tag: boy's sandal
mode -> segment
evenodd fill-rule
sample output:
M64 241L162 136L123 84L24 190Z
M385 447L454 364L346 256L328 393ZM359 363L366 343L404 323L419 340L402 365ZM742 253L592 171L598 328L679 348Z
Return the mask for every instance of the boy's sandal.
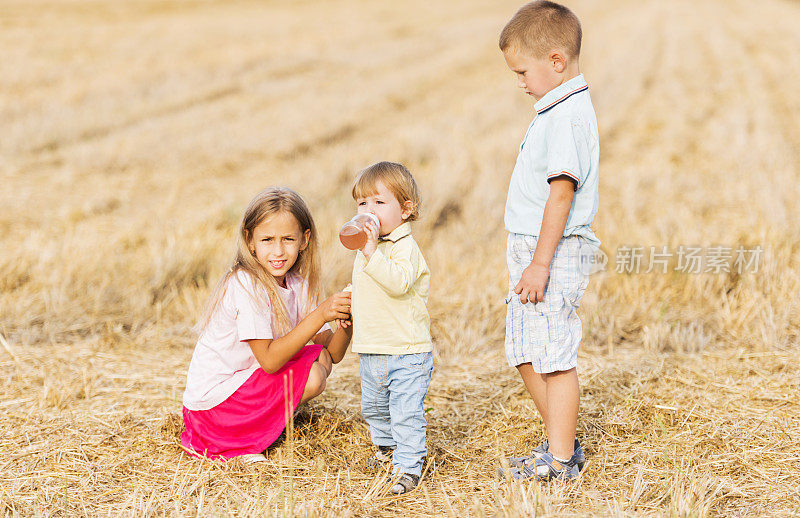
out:
M563 480L571 480L577 478L580 472L574 456L565 464L557 460L548 452L532 462L527 463L520 469L510 468L509 473L510 477L517 480L526 480L535 479L545 481L554 479Z
M533 459L539 458L549 450L549 443L546 438L542 443L534 448L528 456L514 457L508 457L507 459L510 466L519 469L523 467L527 463L532 462Z
M539 480L550 480L554 479L563 480L569 480L577 478L581 474L574 454L565 464L556 459L548 452L538 459L534 465L535 472Z
M518 457L510 457L507 459L510 466L520 469L527 463L529 463L543 456L549 449L549 443L546 438L542 443L534 448L528 456ZM573 457L578 465L579 470L582 470L585 463L585 454L577 438L575 438L574 445L574 450Z
M420 477L416 475L404 473L399 477L391 488L391 493L398 495L406 493L412 490L418 485Z
M371 456L367 460L367 464L370 469L376 469L383 464L390 463L392 460L392 454L394 450L392 447L386 446L378 446L378 450Z

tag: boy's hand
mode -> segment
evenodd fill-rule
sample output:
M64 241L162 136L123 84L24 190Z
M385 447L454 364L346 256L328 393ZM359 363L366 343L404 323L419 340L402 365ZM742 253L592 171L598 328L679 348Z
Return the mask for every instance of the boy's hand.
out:
M377 248L379 233L379 226L372 221L370 221L365 224L365 230L367 237L367 241L361 250L368 261Z
M514 288L514 292L520 296L520 300L523 305L529 302L535 303L543 300L546 285L549 278L549 267L532 262L523 272L520 280Z
M347 329L352 327L352 317L349 319L345 319L347 320L340 319L336 320L338 326L343 329Z
M351 317L350 313L351 297L351 293L347 292L337 292L323 302L318 308L322 316L327 323L335 320L349 320Z
M574 196L574 182L562 176L554 179L550 182L550 193L545 206L540 233L537 241L532 261L524 270L520 280L513 291L520 296L520 300L524 305L528 302L537 303L543 300L545 290L549 277L549 267L564 231L568 216Z

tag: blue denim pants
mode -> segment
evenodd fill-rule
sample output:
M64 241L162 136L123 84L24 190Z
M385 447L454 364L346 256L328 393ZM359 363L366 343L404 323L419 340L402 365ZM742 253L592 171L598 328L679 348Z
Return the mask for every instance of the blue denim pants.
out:
M393 455L394 474L398 472L421 475L424 458L427 454L426 443L426 421L423 403L428 391L433 367L433 357L431 352L400 355L360 354L360 370L362 394L361 407L363 416L370 428L372 442L376 445L395 448Z

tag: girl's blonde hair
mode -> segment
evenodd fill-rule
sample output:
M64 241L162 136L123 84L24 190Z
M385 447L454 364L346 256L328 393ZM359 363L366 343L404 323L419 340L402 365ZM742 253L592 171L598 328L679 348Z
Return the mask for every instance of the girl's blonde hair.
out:
M353 199L363 198L376 193L377 189L377 182L381 181L396 198L403 208L406 201L411 201L411 212L406 221L416 221L419 217L421 201L417 184L408 169L400 163L382 161L371 165L361 171L355 179L352 194Z
M249 246L255 228L265 220L281 212L289 212L296 220L303 236L310 230L307 247L300 251L296 261L287 274L294 273L299 275L307 282L308 290L307 305L301 309L301 318L306 316L317 304L320 293L320 272L318 252L318 235L310 211L300 195L291 189L283 187L270 187L257 194L248 205L242 218L236 240L236 250L231 266L217 284L208 301L199 327L201 331L207 326L225 294L228 283L239 271L247 271L253 285L244 287L251 290L251 296L263 304L269 304L272 310L274 324L278 327L277 331L282 335L292 329L286 306L280 294L277 281L257 260ZM266 291L268 299L263 298L262 291Z

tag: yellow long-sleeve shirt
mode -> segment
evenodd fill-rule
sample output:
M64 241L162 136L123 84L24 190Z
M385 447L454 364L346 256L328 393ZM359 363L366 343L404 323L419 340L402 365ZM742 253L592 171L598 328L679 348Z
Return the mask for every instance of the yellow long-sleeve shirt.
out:
M352 293L351 310L353 318L352 351L358 353L389 354L407 354L433 351L430 333L430 318L426 305L429 289L430 273L422 253L411 235L410 223L403 223L388 235L380 239L377 248L368 261L362 252L357 252L352 275Z

